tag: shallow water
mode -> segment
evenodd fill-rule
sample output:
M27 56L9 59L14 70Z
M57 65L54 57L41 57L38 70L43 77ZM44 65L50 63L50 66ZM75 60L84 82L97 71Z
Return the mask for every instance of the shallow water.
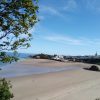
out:
M12 64L6 65L2 67L2 70L0 70L0 77L2 77L3 79L3 77L7 78L21 76L27 75L38 74L46 73L51 72L55 72L67 70L73 70L78 69L80 68L75 66L69 67L38 67L27 65L23 65L14 63Z

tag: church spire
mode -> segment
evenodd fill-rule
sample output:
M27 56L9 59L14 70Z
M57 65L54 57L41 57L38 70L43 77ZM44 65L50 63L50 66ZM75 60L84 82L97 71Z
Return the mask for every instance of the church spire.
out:
M96 51L95 56L98 56L97 52Z

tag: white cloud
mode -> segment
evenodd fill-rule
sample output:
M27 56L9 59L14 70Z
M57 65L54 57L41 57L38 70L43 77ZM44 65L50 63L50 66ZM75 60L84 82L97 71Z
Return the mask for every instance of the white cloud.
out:
M82 44L85 46L100 46L100 38L96 39L98 38L91 38L81 37L80 39Z
M54 42L59 43L73 45L82 45L81 41L78 39L74 39L74 38L62 35L53 35L51 36L46 36L42 37L43 39Z
M98 38L99 39L94 39L82 37L78 38L80 37L76 38L74 38L71 36L62 35L58 34L50 34L52 35L39 36L38 40L39 39L41 39L52 42L60 44L59 43L61 44L68 45L83 46L87 47L90 46L100 46L100 39Z
M74 0L68 0L66 4L63 9L66 11L72 11L76 9L77 7L77 2Z
M50 14L53 15L63 17L63 16L59 10L55 8L49 6L45 6L43 5L41 6L40 7L40 13Z
M98 12L100 12L100 0L85 0L86 6L88 9Z

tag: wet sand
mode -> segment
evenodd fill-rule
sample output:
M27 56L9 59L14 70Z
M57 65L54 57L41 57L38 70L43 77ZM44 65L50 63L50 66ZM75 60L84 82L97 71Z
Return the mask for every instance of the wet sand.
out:
M82 68L87 67L88 67L91 65L82 63L65 62L61 62L46 60L36 60L30 59L28 60L22 61L18 64L20 65L24 65L22 64L33 66L42 66L46 67L47 66L51 67L74 66L72 65L77 66L80 68L76 70L72 70L66 71L56 72L41 74L24 76L20 77L11 78L7 79L12 81L11 82L13 86L12 90L14 94L15 97L11 100L95 100L95 99L100 97L100 72L97 72L85 70Z

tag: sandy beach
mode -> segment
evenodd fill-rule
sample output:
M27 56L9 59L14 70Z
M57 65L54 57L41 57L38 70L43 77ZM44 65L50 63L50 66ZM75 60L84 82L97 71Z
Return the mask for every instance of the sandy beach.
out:
M66 66L64 67L72 66L76 66L80 68L78 69L66 71L55 72L40 74L36 74L31 75L23 76L12 78L8 78L9 81L10 79L13 86L12 90L14 94L14 98L11 100L95 100L95 99L100 97L100 72L97 72L85 70L82 68L91 66L89 64L69 62L60 62L49 60L29 59L27 60L26 60L19 62L19 65L27 65L31 67L33 66L48 67L46 66L53 67L61 67ZM20 66L19 67L20 69Z

